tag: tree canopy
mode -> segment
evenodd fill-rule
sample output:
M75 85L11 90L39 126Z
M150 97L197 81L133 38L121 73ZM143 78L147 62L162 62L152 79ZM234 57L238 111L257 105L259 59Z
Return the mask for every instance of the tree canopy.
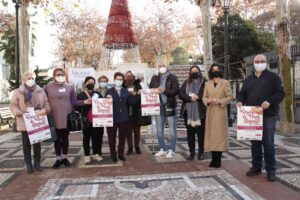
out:
M255 24L253 21L247 20L242 19L237 13L233 15L229 16L228 35L228 42L229 50L228 48L229 62L229 70L230 78L240 78L241 74L241 64L244 57L259 53L275 50L276 45L274 35L270 33L262 32L257 29ZM217 21L217 23L212 26L212 33L213 53L215 60L219 63L224 63L224 16L220 16Z

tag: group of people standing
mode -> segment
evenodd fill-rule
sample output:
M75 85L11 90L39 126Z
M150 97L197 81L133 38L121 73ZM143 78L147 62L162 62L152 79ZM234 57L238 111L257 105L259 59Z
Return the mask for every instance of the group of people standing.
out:
M67 157L69 144L69 131L67 123L68 114L75 109L81 112L83 120L83 143L85 158L85 163L90 163L92 158L97 161L102 161L102 146L104 127L93 127L92 104L92 97L111 99L113 104L113 127L107 127L107 132L111 157L113 162L120 160L125 161L125 147L126 139L128 146L127 155L132 154L134 149L137 154L142 154L140 146L141 118L141 100L140 93L141 87L140 80L136 79L132 71L128 71L124 74L120 72L114 73L114 87L108 88L109 79L105 75L98 77L99 88L95 88L96 82L94 77L86 77L84 81L84 90L77 95L73 86L67 83L64 69L56 68L53 72L53 81L43 89L34 83L33 73L29 72L24 73L22 77L22 84L18 89L14 90L10 105L13 114L16 118L17 124L17 130L22 132L23 151L28 173L33 173L33 168L37 171L42 171L41 163L41 143L34 144L34 164L32 166L31 147L22 114L34 109L38 115L50 115L54 118L57 138L54 143L56 158L52 168L56 169L62 165L69 167L70 163ZM160 104L160 114L153 117L156 124L157 134L160 150L154 155L157 157L164 156L168 159L174 157L176 150L177 133L176 128L176 119L177 95L183 101L179 114L184 120L187 131L187 140L190 153L188 160L194 160L196 135L198 146L198 160L204 160L204 150L211 152L211 160L209 167L217 168L221 167L222 153L228 149L228 119L227 106L233 98L229 81L223 79L222 67L217 64L213 64L208 71L208 81L202 74L198 66L191 66L188 77L180 88L177 77L168 70L167 66L162 63L158 65L158 73L152 76L149 86L151 93L159 94ZM246 175L253 176L261 173L262 163L262 146L264 146L266 167L269 181L273 181L275 176L275 165L274 136L276 120L280 103L285 95L279 76L266 70L266 58L262 55L258 55L254 61L256 73L246 80L239 97L238 105L259 106L264 114L264 120L263 141L258 142L252 141L253 166ZM169 146L165 144L164 128L167 122L171 138ZM90 139L92 143L92 156L90 150ZM118 147L115 146L118 133ZM264 69L260 66L264 63Z
M213 64L208 72L209 80L206 79L202 74L199 67L195 65L190 68L188 78L184 82L180 88L176 76L170 73L164 64L159 65L159 74L152 77L150 84L150 88L154 88L154 93L160 94L161 106L161 114L155 117L157 129L157 135L161 150L154 156L161 156L166 155L166 158L171 158L174 156L176 145L176 115L165 117L164 114L164 105L171 105L176 112L176 97L178 94L183 103L180 110L180 114L184 119L185 125L187 129L187 138L190 154L188 160L194 160L195 154L195 139L197 135L198 151L198 160L204 160L204 150L211 151L212 159L209 167L219 168L221 165L221 160L222 152L228 149L228 124L227 106L232 98L232 93L230 83L222 78L223 76L221 68L218 64ZM171 137L171 142L170 147L167 151L164 140L164 128L167 120L170 129Z

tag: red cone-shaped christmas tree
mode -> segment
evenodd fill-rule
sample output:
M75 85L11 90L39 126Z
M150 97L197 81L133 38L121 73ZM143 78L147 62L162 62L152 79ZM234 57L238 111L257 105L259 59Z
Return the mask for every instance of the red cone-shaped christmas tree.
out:
M136 39L133 31L131 19L131 15L128 6L128 0L112 0L105 36L104 43L104 49L101 56L101 64L100 68L105 69L112 69L115 65L126 62L127 63L140 63L140 58Z

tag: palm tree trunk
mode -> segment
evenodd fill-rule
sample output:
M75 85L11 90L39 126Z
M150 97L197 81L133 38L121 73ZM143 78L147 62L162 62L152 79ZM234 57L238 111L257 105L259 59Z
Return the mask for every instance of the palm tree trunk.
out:
M280 118L279 131L283 133L295 133L295 128L293 110L293 92L292 88L291 65L290 43L289 20L289 10L288 1L282 0L276 0L276 7L277 29L277 41L279 57L280 74L283 80L286 95L281 105L280 114Z
M30 30L30 17L28 13L27 8L29 7L29 3L28 3L25 1L22 2L20 9L20 20L19 18L20 26L19 32L20 42L20 75L22 76L23 73L29 70L29 65L30 65L29 61L30 55Z

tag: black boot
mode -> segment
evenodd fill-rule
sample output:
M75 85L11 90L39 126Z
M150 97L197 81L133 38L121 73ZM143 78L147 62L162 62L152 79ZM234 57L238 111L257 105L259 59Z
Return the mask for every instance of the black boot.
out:
M215 167L216 163L216 153L212 151L211 153L212 157L212 159L209 165L209 167Z
M31 158L30 156L29 158L25 158L25 160L27 171L26 169L27 174L32 174L33 172L33 168Z
M190 153L190 156L189 154L188 160L190 160L190 161L194 160L195 153Z
M204 160L204 153L203 152L201 153L199 152L198 156L198 160Z
M41 162L41 157L40 156L36 156L35 158L34 156L34 165L35 171L42 172L43 170L43 169L40 164Z
M222 152L216 152L216 161L215 168L220 168L221 166L221 162Z
M137 154L142 154L142 152L139 146L138 146L136 147L135 148Z
M126 155L128 155L132 154L133 151L133 147L129 147L127 153L126 151Z

